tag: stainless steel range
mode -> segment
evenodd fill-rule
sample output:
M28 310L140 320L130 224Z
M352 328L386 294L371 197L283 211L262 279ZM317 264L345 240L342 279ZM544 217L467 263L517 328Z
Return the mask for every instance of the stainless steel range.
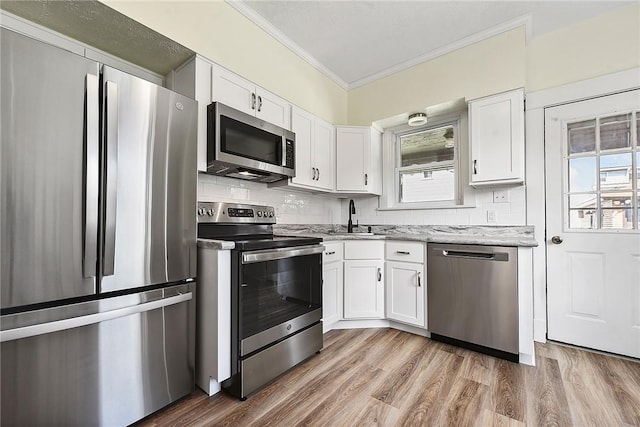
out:
M323 344L322 331L322 247L320 238L273 236L272 225L276 222L274 208L266 206L201 202L198 206L198 238L233 241L236 247L231 252L231 377L222 384L224 389L243 400L251 393L287 370L321 350Z

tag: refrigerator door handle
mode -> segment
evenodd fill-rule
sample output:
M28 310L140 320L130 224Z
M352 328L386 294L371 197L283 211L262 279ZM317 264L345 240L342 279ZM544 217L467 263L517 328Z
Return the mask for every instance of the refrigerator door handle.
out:
M105 98L105 130L106 152L106 164L105 177L106 181L105 208L105 227L103 261L103 276L109 276L114 274L115 254L116 216L117 170L118 162L118 87L116 83L111 81L106 81L105 88L106 95Z
M179 294L174 296L145 303L104 312L97 313L44 323L16 328L4 331L0 331L0 343L10 341L66 330L78 327L86 326L114 319L144 312L177 304L193 299L192 291L187 293Z
M96 277L97 249L98 211L99 169L99 85L98 75L86 74L86 80L85 107L86 111L85 130L86 158L85 180L84 233L83 268L83 273L85 278Z

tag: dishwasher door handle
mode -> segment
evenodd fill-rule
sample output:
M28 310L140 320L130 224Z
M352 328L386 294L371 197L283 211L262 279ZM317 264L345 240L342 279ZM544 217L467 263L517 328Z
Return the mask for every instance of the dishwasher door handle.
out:
M493 261L509 261L509 254L501 252L478 252L462 251L446 250L442 250L442 255L445 257L468 258L473 259L477 259Z

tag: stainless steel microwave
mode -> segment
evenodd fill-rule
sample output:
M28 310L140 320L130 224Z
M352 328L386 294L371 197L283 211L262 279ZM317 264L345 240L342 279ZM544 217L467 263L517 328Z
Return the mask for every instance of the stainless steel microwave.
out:
M207 147L207 173L229 177L268 183L274 182L295 176L295 133L215 101L208 106Z

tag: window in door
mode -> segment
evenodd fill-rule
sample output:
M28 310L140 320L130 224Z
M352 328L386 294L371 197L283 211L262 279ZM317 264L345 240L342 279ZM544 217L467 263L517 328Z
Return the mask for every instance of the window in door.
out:
M638 135L640 131L640 112L627 112L610 116L604 116L566 123L566 153L565 160L567 181L568 229L615 230L640 230L640 187L639 182L640 152L638 148Z

